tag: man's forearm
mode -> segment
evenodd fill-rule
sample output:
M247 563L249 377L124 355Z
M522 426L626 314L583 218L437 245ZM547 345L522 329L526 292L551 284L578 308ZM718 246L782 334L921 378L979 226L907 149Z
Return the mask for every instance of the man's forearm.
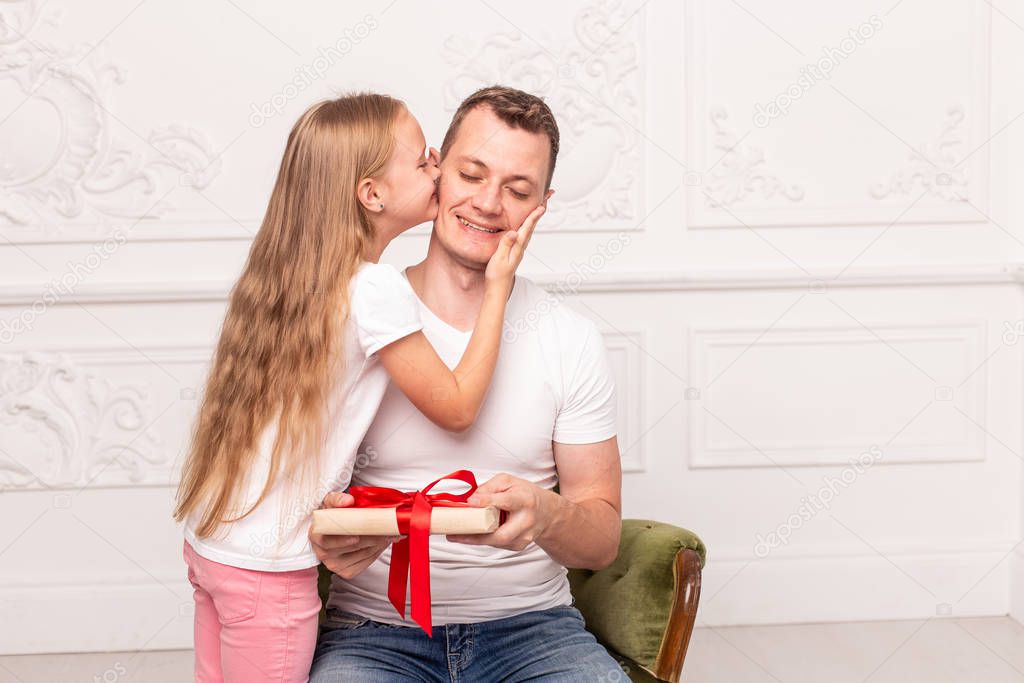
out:
M553 492L548 493L555 498L551 501L551 521L540 536L534 540L555 561L568 568L603 569L612 563L617 555L621 528L621 515L609 502L602 499L589 499L577 502L573 502Z

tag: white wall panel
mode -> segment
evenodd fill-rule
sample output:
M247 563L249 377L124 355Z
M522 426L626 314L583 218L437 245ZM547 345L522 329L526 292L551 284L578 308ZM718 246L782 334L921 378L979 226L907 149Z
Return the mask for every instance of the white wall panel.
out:
M1017 189L1024 183L1024 13L1005 2L810 3L590 0L555 3L320 3L13 0L0 5L0 514L0 599L11 608L0 629L0 653L186 647L191 643L190 596L181 559L181 535L170 518L175 480L226 298L260 222L290 125L309 104L339 92L372 88L405 98L436 147L460 98L480 85L501 81L545 96L559 119L563 141L551 207L521 269L601 328L617 383L625 516L660 519L695 530L710 547L700 619L710 625L1024 613L1021 549L1024 388L1024 204ZM403 266L423 257L428 225L396 239L385 259ZM788 93L787 113L758 118L758 112ZM822 59L833 60L828 78L806 77ZM881 455L859 470L850 462L875 447Z
M981 324L904 326L893 328L869 323L825 328L775 326L769 322L733 328L693 330L689 347L691 376L704 391L700 401L690 401L691 464L696 467L716 467L841 464L864 453L866 444L896 452L885 462L970 461L984 459L984 436L969 423L986 423L983 403L985 387L972 373L982 360L985 327Z

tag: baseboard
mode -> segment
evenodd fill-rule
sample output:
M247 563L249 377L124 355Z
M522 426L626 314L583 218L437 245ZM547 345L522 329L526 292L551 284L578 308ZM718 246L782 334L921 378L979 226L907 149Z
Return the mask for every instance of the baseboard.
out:
M911 619L1007 615L1010 611L1010 585L1011 561L1010 546L959 553L896 553L837 556L776 557L711 561L704 569L702 595L698 613L698 625L711 626Z

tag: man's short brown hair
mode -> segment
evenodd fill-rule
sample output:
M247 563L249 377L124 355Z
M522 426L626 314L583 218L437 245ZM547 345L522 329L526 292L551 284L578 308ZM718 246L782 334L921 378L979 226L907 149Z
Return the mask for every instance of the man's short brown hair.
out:
M531 133L543 133L548 137L550 145L549 170L545 189L550 187L559 148L559 131L554 115L546 103L539 97L514 88L495 85L478 90L466 98L459 106L454 115L444 138L441 149L441 157L445 156L453 143L463 120L468 113L478 107L487 107L501 120L513 128L521 129Z

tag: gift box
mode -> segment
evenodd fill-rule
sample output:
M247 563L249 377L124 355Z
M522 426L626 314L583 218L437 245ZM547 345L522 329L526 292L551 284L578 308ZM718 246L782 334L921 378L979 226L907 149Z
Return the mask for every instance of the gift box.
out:
M312 526L314 533L330 535L405 535L400 541L393 543L387 591L389 599L400 616L405 619L406 587L410 588L410 616L431 637L432 630L429 563L429 534L481 534L493 532L502 522L502 513L494 506L482 507L469 506L466 501L477 489L476 477L469 470L458 470L436 480L419 491L406 492L384 487L354 486L347 491L356 499L353 507L328 509L314 511ZM459 494L442 493L434 494L428 492L443 480L455 480L469 484L469 490Z
M357 536L372 535L393 536L402 533L399 527L398 515L393 508L333 508L313 511L312 529L314 533L326 535L353 535ZM492 506L482 507L438 507L431 510L429 534L483 534L493 532L499 525L499 510Z

